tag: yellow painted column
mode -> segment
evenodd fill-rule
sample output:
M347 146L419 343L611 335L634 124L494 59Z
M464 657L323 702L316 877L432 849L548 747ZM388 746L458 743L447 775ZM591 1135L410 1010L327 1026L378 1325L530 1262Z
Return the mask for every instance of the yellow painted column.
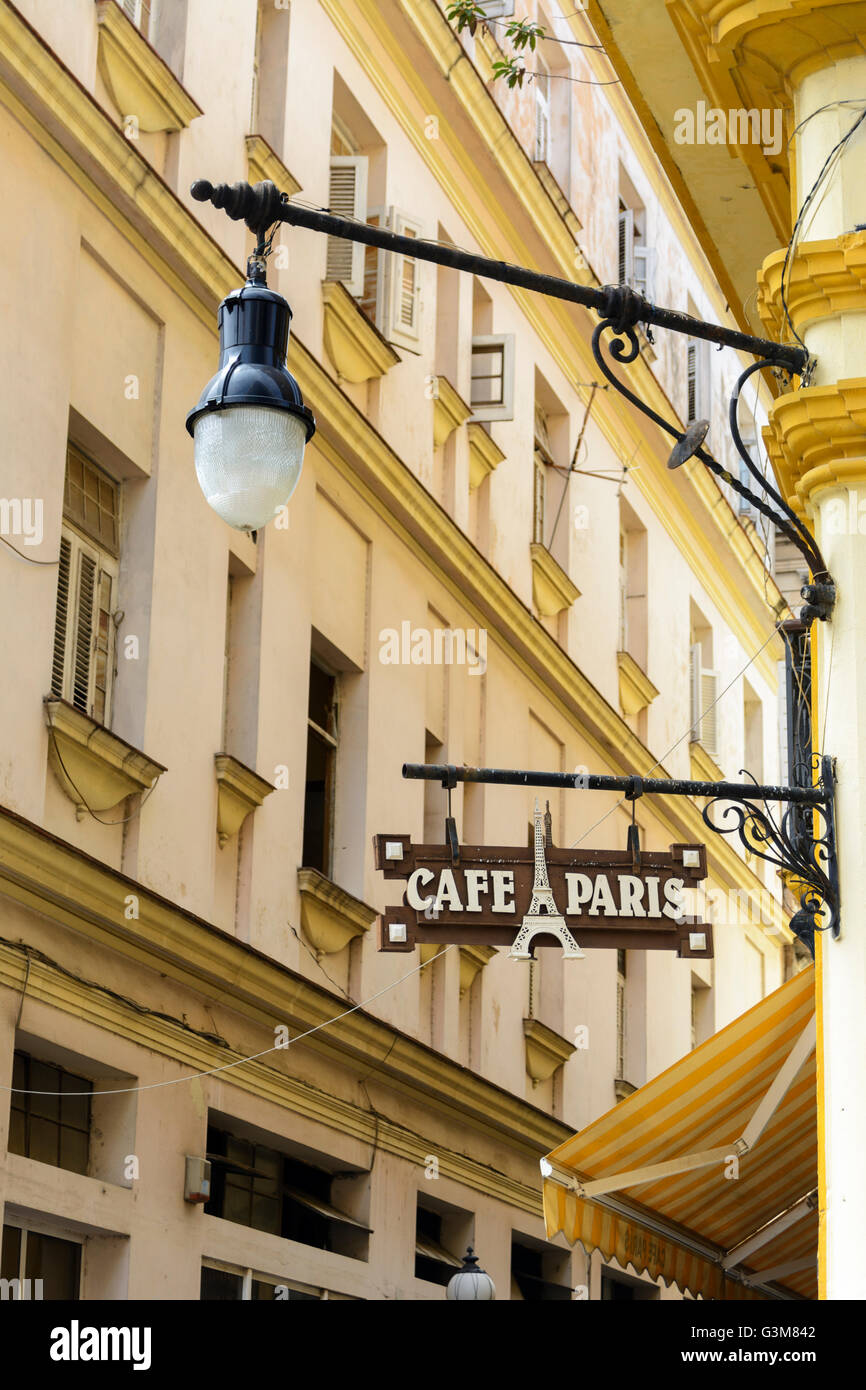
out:
M837 834L841 895L842 934L838 942L825 935L820 944L818 1086L821 1198L820 1296L829 1299L866 1299L866 1266L861 1253L866 1230L866 1084L866 629L866 233L854 229L866 220L866 119L843 150L836 148L863 109L866 90L866 56L841 60L806 76L794 90L796 121L806 123L795 137L793 159L800 207L827 165L785 284L788 313L819 366L810 386L779 398L773 409L767 444L790 499L809 517L839 594L832 619L813 634L813 675L817 685L816 746L837 758ZM782 257L776 253L763 265L761 288L770 321L783 313L780 289Z

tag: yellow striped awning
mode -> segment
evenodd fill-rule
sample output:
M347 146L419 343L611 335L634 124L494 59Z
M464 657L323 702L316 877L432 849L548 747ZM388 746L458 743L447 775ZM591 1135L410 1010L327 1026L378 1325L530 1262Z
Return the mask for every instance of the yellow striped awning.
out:
M548 1239L563 1231L569 1242L600 1250L605 1257L705 1298L726 1299L760 1296L759 1291L817 1298L817 1123L814 1036L814 967L810 966L717 1034L541 1160Z

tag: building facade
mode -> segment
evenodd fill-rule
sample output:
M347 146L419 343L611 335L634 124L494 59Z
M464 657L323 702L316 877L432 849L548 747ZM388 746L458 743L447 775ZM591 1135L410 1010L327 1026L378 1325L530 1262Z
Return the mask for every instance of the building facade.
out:
M372 864L375 832L442 840L447 796L438 784L403 781L404 761L702 778L779 776L778 617L790 612L771 575L772 541L702 467L665 468L671 441L606 387L590 352L594 320L579 307L283 226L269 258L269 280L295 311L289 361L318 425L290 506L256 536L231 530L208 509L197 483L185 417L216 365L216 306L241 280L252 242L242 225L189 198L191 181L271 180L300 201L592 285L629 281L660 303L733 324L724 292L635 114L582 13L538 12L550 33L530 81L510 89L492 74L507 44L500 20L458 37L436 0L237 0L2 2L0 113L8 205L1 232L7 313L2 436L4 676L0 757L0 1067L4 1278L43 1278L45 1298L438 1298L471 1243L505 1298L679 1297L543 1235L538 1158L781 984L798 967L774 870L707 830L694 800L639 801L634 814L646 848L707 841L714 961L679 959L665 952L590 951L578 962L546 949L528 966L481 946L381 955L375 917L397 897ZM684 424L707 416L718 457L732 468L723 417L739 359L673 335L642 335L640 357L624 371L635 393ZM462 842L526 845L534 798L523 789L471 785L452 794ZM613 794L573 790L549 796L553 843L623 849L632 811ZM740 424L757 441L769 401L752 394ZM208 1201L201 1194L201 1159L212 1165Z

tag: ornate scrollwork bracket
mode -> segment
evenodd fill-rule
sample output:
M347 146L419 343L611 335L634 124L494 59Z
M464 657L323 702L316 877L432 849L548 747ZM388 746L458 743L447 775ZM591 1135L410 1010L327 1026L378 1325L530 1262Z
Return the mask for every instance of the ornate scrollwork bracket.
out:
M835 939L840 935L839 906L839 884L836 856L834 802L835 775L832 758L815 754L813 761L816 771L820 765L821 780L814 788L814 799L789 804L777 819L765 802L732 800L723 796L710 798L702 813L705 824L716 833L737 836L745 849L779 868L787 879L789 888L799 897L799 907L790 920L790 930L814 952L815 931L829 931ZM756 783L756 798L760 797L761 789Z

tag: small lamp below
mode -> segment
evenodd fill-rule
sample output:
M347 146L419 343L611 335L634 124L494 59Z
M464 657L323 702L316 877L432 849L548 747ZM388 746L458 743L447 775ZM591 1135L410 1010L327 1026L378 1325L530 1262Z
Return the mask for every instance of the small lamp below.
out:
M495 1286L490 1276L484 1271L478 1268L478 1260L470 1245L464 1257L463 1267L452 1277L447 1286L446 1295L447 1300L462 1301L477 1300L494 1301L496 1294Z
M677 442L672 451L667 462L667 468L672 470L680 466L693 456L701 446L709 430L709 420L695 420L687 429Z

